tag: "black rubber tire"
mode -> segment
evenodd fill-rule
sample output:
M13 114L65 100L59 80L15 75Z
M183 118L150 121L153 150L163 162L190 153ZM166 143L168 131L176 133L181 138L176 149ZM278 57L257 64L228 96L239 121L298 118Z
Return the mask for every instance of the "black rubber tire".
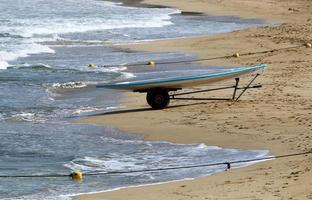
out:
M154 109L162 109L169 105L170 99L170 95L169 97L168 91L159 89L155 90L152 90L147 92L147 94L146 99L149 105Z

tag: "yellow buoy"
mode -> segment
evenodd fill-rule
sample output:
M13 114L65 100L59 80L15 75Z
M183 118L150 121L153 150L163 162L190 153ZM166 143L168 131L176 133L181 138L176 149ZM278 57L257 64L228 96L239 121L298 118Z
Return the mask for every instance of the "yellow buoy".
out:
M312 47L312 44L310 43L305 43L305 47L310 48Z
M73 180L78 181L82 181L83 177L83 173L79 171L75 171L71 173L70 176Z
M96 68L98 66L95 64L89 64L88 67L91 68Z
M152 65L152 66L156 65L156 62L154 60L150 60L148 63L148 65Z
M240 54L239 53L236 53L232 56L236 58L240 57Z

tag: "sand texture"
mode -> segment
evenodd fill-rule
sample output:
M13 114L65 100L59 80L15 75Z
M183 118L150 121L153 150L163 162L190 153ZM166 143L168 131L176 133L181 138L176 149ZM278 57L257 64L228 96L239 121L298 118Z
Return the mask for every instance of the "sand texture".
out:
M161 140L179 143L203 143L225 147L245 149L268 149L275 155L311 151L312 131L312 48L307 48L303 44L312 41L312 0L265 0L261 1L249 0L170 0L165 2L157 0L150 0L146 2L177 7L184 11L201 12L217 15L234 15L246 18L261 18L272 21L284 22L277 26L254 28L208 37L197 37L182 39L158 41L122 47L143 51L173 51L186 52L204 58L225 55L231 55L237 52L241 54L276 49L281 49L269 52L246 55L236 58L209 61L201 64L244 66L265 63L269 65L268 70L256 80L264 85L261 89L248 91L246 95L238 102L171 102L169 108L162 110L150 110L146 104L144 94L129 93L123 102L127 107L124 112L107 114L83 119L79 122L112 126L128 132L143 135L146 140ZM296 199L301 200L312 199L312 155L272 160L244 168L235 169L222 173L189 181L182 181L158 185L123 189L112 192L78 196L74 199L84 200L91 199L161 199L165 200L202 199L212 200L217 199L271 199ZM282 49L291 46L299 46L292 49Z

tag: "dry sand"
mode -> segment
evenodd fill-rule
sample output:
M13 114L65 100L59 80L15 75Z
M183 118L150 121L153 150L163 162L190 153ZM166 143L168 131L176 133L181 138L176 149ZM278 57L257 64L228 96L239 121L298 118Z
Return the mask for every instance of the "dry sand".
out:
M312 49L302 46L295 49L283 50L228 59L210 61L202 64L252 65L258 63L266 63L270 66L258 80L265 87L255 91L250 91L238 102L172 102L168 109L154 111L147 108L144 101L144 95L131 93L124 101L128 105L129 111L84 119L80 122L113 126L125 131L143 135L146 140L163 140L180 143L203 143L225 147L245 149L269 149L274 155L278 155L311 150L312 132ZM231 55L236 52L243 53L301 45L307 42L312 42L312 0L265 0L261 1L247 0L186 0L182 1L174 0L163 2L159 0L148 0L148 3L164 4L177 7L185 11L196 11L219 15L235 15L247 18L262 18L275 21L286 22L278 26L248 29L211 37L198 37L183 39L160 41L126 47L136 50L153 51L178 51L191 53L203 58L224 55ZM189 181L183 181L158 185L124 189L118 191L78 196L74 199L171 199L175 200L188 199L312 199L312 157L312 155L278 159L261 163L255 165Z

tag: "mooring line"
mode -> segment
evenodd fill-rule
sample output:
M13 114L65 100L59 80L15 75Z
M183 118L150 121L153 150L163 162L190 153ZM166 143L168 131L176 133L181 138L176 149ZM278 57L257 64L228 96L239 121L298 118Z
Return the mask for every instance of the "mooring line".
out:
M186 60L176 61L171 61L157 62L153 60L151 60L146 63L129 64L119 65L104 65L105 67L120 66L130 67L133 66L138 66L157 65L172 64L185 63L196 62L213 60L222 59L226 59L236 57L252 55L259 54L272 53L277 51L294 49L305 46L306 47L308 48L310 43L305 43L307 44L287 47L279 48L268 50L253 52L241 53L236 53L232 55L228 55L222 56L213 57L197 59Z
M174 167L159 168L149 169L135 170L123 171L99 171L92 173L83 173L78 171L70 173L71 174L56 174L34 175L0 175L0 178L51 178L70 177L74 179L82 179L82 176L92 176L111 175L126 174L137 173L150 172L165 171L183 169L199 168L203 167L207 167L225 165L226 169L230 169L232 164L246 163L251 162L262 161L267 160L284 158L289 157L300 156L305 155L312 154L312 150L307 152L281 155L277 156L271 156L260 158L242 160L221 162L195 165L180 166ZM74 178L77 176L79 178Z

